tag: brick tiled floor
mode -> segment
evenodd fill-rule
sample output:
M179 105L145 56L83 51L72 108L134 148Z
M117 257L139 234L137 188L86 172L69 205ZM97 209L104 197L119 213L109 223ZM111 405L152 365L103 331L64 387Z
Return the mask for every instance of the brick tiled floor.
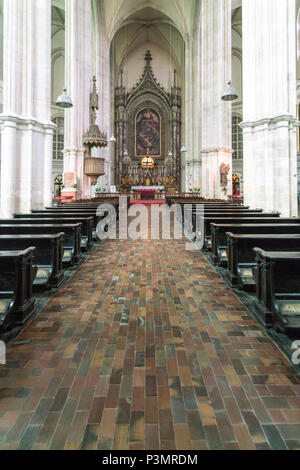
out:
M8 347L8 366L0 366L0 449L179 449L300 449L300 377L200 253L186 252L183 241L146 241L105 241L93 252L87 261L18 338L30 342Z

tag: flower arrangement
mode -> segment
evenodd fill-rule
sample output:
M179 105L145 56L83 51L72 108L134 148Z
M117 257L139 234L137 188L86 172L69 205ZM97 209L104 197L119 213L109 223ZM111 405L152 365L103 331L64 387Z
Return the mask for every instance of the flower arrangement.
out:
M200 193L201 192L201 188L199 187L197 188L193 188L195 189L190 188L189 192L194 193Z
M223 191L225 195L227 195L227 191L228 191L227 185L223 185L222 187L222 191Z

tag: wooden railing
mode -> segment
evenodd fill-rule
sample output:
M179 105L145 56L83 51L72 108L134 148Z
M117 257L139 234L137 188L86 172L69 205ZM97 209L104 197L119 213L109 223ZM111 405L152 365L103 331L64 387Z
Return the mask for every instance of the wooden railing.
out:
M199 193L195 192L182 192L178 193L172 192L163 192L160 194L164 197L179 199L191 199L199 201L208 202L225 202L224 200L214 199L206 199L202 197ZM94 202L101 201L109 199L117 199L122 196L125 197L132 197L134 193L100 193L93 198L89 200L79 199L81 200L75 200L71 202L77 203L81 203ZM228 196L227 202L239 204L243 204L243 198L241 195L240 197ZM58 202L57 199L60 199L61 204L66 204L70 203L70 199L61 198L56 198L56 202Z

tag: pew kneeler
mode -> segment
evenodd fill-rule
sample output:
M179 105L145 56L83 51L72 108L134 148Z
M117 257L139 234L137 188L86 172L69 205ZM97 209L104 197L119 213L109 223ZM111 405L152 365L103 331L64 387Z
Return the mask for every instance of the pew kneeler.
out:
M63 254L64 252L63 239L64 233L60 233L53 235L0 235L0 250L4 251L5 250L24 250L32 246L36 248L34 252L34 262L37 266L38 269L34 283L34 289L37 290L55 288L59 287L64 280L64 273L62 265Z
M232 287L235 287L253 292L256 292L256 280L254 274L254 269L257 265L256 256L254 249L258 247L265 251L274 252L295 252L300 251L300 234L235 234L227 232L228 269L226 273L226 277Z
M256 277L256 299L254 303L256 313L267 329L272 327L284 333L294 336L299 337L300 329L300 252L269 252L255 247L255 252L257 264Z
M0 251L0 332L6 331L20 325L22 325L35 313L35 301L32 295L33 289L33 283L36 277L37 272L37 268L34 263L35 248L31 247L23 251Z

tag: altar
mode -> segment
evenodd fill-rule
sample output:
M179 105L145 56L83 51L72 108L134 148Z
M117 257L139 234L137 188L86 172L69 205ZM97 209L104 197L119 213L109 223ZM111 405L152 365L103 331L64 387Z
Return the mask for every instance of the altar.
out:
M124 85L123 71L120 71L120 83L115 89L115 113L118 117L114 131L117 141L114 147L115 151L114 165L115 169L115 184L121 188L121 192L128 194L133 186L136 196L145 197L138 191L157 191L156 198L162 193L180 191L181 178L181 90L177 82L176 70L169 91L165 90L159 83L152 68L153 57L148 49L145 55L145 66L141 77L137 77L137 85L128 91Z
M163 186L133 186L131 189L134 194L135 194L134 198L136 199L136 196L138 196L137 199L142 200L146 200L150 201L156 199L156 195L159 195L159 199L161 198L161 194L165 192L165 187Z
M140 203L148 205L155 204L165 204L165 186L132 186L131 190L132 192L131 204L136 204Z

